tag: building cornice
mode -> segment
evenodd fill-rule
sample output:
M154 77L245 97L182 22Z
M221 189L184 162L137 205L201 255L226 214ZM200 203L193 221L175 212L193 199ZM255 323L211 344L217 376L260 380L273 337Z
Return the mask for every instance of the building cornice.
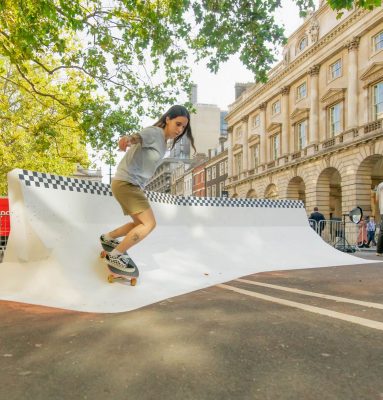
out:
M270 133L271 132L275 131L279 129L281 129L282 125L281 123L273 122L266 128L266 132Z
M327 106L334 103L338 101L344 100L345 96L346 89L344 88L332 88L334 89L329 89L323 96L320 100L325 106Z
M338 153L343 152L362 144L373 143L381 139L383 133L382 120L373 123L379 124L379 129L372 132L368 132L367 126L371 124L360 127L359 131L364 131L364 134L347 143L342 142L330 148L322 147L324 148L313 155L289 162L282 166L275 167L263 172L261 172L238 181L231 182L225 186L228 188L235 188L238 186L252 182L256 180L275 176L276 173L282 172L287 170L296 169L307 164L312 163L318 160L327 159Z
M250 103L254 102L255 98L259 98L269 90L274 87L279 91L280 85L277 84L282 81L292 72L297 70L299 66L304 63L307 59L312 58L315 53L317 53L325 47L341 33L345 32L350 26L356 24L354 23L372 11L362 9L358 9L341 23L333 28L333 29L295 59L287 66L276 75L270 78L270 80L261 86L255 85L257 89L245 99L234 106L232 110L230 110L226 118L228 120L232 115L232 117ZM262 99L261 102L268 102L270 98L275 97L275 91L269 95L267 99ZM322 60L315 60L315 64L320 64ZM276 68L280 65L278 64L275 68ZM239 118L243 118L243 114L242 116Z
M293 124L305 118L308 118L309 116L309 108L297 108L291 113L290 118Z
M366 70L361 76L361 80L365 82L365 87L370 85L382 79L383 73L383 62L375 62L370 66L366 69Z

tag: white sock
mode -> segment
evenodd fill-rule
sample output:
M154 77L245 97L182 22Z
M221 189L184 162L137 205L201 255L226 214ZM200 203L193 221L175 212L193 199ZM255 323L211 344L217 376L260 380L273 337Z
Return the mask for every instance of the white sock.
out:
M106 233L105 235L104 233L104 238L107 240L112 240L115 238L113 238L108 234L110 233Z
M114 248L110 254L112 256L118 256L123 254L123 253L115 249Z

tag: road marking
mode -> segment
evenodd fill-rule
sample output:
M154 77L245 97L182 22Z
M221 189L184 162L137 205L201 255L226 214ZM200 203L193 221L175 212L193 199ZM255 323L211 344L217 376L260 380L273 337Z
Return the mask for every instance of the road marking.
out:
M274 297L251 291L246 290L231 286L223 284L218 284L217 286L223 289L230 290L235 292L253 297L272 302L291 307L296 308L318 314L327 316L333 318L342 320L367 327L383 331L383 323L378 321L366 319L330 310L283 299Z
M359 305L371 308L383 309L383 304L378 303L368 302L351 299L335 296L318 293L291 288L255 281L243 279L236 279L236 281L249 284L280 290L309 296L322 298L332 300L339 302L348 303Z

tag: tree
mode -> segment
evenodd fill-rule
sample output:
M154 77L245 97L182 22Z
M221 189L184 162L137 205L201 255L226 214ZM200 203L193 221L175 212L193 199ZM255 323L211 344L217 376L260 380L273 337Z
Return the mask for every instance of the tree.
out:
M98 91L104 95L106 102L115 106L122 104L127 115L135 116L131 120L131 128L135 130L140 115L147 114L154 117L164 105L177 101L181 92L188 92L190 88L190 52L194 53L197 59L207 58L209 69L217 71L220 64L239 51L241 59L255 74L258 79L264 80L268 69L273 62L276 47L284 42L283 31L275 22L272 14L281 1L225 0L119 0L111 3L98 0L22 0L0 0L0 53L16 67L31 92L47 94L27 75L27 70L32 67L54 80L61 74L73 70L80 72L85 79L90 79L94 85L79 86L79 94L88 96L91 91ZM94 131L91 138L96 146L105 143L101 135L96 135ZM313 0L296 0L303 7L310 6ZM80 117L95 108L77 110ZM126 128L117 125L117 134ZM46 58L47 54L52 55L49 63ZM114 112L114 121L118 115Z
M77 164L85 165L89 164L85 143L85 134L84 130L71 114L70 107L75 107L77 100L74 95L70 96L72 85L71 81L76 80L74 75L67 83L67 98L65 107L50 97L37 96L24 88L25 81L14 67L0 59L1 80L0 85L0 194L6 194L6 174L12 169L17 167L47 172L53 172L65 175L71 174L75 171ZM28 71L28 75L36 82L42 85L53 95L59 98L63 97L51 83L45 81L33 71Z
M355 7L358 8L363 8L368 10L372 10L377 7L381 6L382 2L381 0L328 0L328 4L332 7L331 8L339 12L339 16L340 15L342 14L342 10L350 10Z
M190 89L190 67L191 53L198 61L205 59L210 70L215 73L221 64L234 54L238 54L244 65L253 72L256 80L265 82L267 72L276 59L276 52L285 41L282 28L276 24L273 16L274 12L281 4L280 0L113 0L0 0L0 55L13 66L13 72L17 72L23 95L37 99L50 100L54 105L67 112L70 117L84 132L84 140L97 150L109 151L116 136L139 128L140 116L145 115L155 117L169 104L179 101L181 93L188 93ZM335 10L356 6L370 8L381 4L379 0L327 0ZM295 0L302 12L313 7L313 0Z

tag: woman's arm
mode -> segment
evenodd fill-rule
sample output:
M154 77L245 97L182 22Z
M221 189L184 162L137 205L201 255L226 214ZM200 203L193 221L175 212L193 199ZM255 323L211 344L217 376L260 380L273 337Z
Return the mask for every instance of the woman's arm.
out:
M131 135L123 136L123 137L119 139L118 146L121 151L126 151L126 149L132 145L139 143L143 144L142 143L142 139L140 135L138 134L135 134Z

